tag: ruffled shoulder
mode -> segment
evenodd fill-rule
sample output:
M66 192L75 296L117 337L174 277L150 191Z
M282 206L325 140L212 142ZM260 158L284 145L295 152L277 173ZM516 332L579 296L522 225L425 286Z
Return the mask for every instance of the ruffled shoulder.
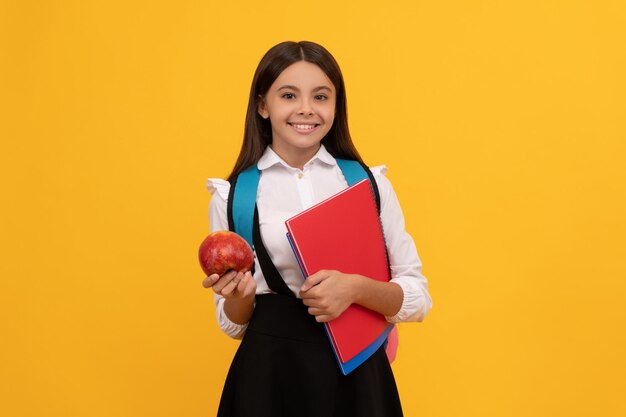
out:
M380 166L370 167L370 170L376 179L382 176L385 176L388 170L386 166L387 165L378 165Z
M227 201L230 189L230 183L225 180L217 178L208 178L206 184L207 190L214 196L216 192L224 201Z

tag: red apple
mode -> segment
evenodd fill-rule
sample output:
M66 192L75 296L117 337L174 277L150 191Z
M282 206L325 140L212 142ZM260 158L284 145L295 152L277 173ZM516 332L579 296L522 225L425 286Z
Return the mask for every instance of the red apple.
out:
M218 231L209 234L200 245L198 254L201 267L207 276L214 274L222 275L229 270L235 270L239 272L246 272L251 269L254 261L254 256L252 250L244 238L233 232L227 231Z

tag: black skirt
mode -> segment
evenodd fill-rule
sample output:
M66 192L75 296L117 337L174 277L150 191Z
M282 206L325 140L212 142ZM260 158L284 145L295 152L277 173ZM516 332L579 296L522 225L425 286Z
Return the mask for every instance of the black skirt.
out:
M218 411L218 417L389 417L402 416L402 410L394 377L383 347L355 370L346 376L341 373L323 325L316 322L299 298L280 295L257 295L257 303L246 333L234 358L227 376Z

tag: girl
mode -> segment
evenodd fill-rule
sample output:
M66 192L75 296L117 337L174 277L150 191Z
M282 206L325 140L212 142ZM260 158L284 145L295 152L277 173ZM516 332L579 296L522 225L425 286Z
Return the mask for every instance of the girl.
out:
M333 271L321 271L303 280L298 264L286 238L285 220L347 187L347 183L334 158L362 160L352 142L348 127L344 81L337 63L327 50L314 42L281 42L267 52L257 67L252 84L246 118L244 140L238 159L228 180L208 179L207 186L212 195L209 210L211 231L228 230L227 205L230 188L240 172L255 164L261 172L257 191L258 227L262 239L255 241L255 274L228 272L222 276L212 275L204 279L202 286L213 289L219 326L228 335L242 340L227 376L218 411L219 417L234 416L276 417L285 416L321 417L372 416L402 416L402 410L390 364L383 347L348 376L341 375L322 323L337 317L353 302L385 315L389 322L422 321L432 305L413 240L404 229L404 218L384 166L370 168L379 189L381 208L380 216L386 241L392 277L391 282L381 282L357 275ZM258 260L261 249L270 256L270 267Z

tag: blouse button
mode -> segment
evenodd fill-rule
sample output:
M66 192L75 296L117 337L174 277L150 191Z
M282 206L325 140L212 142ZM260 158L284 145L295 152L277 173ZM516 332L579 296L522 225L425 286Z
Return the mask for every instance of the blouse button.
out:
M298 179L302 179L304 176L304 174L302 173L298 173Z

